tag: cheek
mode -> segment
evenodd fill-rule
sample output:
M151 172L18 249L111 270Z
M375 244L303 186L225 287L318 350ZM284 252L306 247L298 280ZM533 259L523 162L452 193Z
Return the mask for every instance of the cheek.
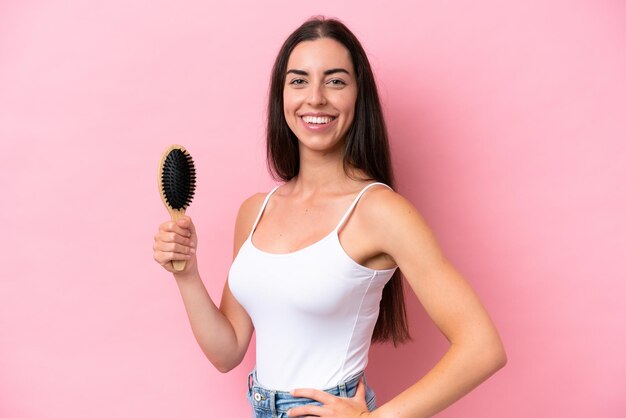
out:
M296 120L295 119L295 107L292 99L289 98L288 95L283 95L283 115L288 126L292 131L295 129Z
M291 110L292 108L291 104L286 97L284 97L283 102L283 112L284 116L288 123L290 123L290 119L292 114Z
M292 94L283 94L283 108L286 118L292 117L294 112L297 110L298 106L298 102L297 97L296 97Z
M347 119L349 124L351 124L354 118L355 112L355 108L356 104L355 101L351 100L347 100L343 105L343 113L347 115Z
M289 98L287 95L283 94L283 109L286 114L288 110L290 106L290 104Z
M350 93L344 92L347 94L342 95L337 103L337 105L341 107L342 112L351 117L353 117L355 113L356 103L356 91L351 91Z

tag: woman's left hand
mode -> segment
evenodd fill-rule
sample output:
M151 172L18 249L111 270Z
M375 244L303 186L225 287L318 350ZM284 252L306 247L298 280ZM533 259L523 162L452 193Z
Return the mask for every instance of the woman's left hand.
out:
M290 393L295 397L306 397L322 403L322 406L314 405L307 405L291 408L288 412L288 417L306 417L311 416L333 418L365 418L370 416L367 406L365 397L366 393L365 385L361 377L358 384L355 396L351 398L338 397L323 391L314 389L295 389Z

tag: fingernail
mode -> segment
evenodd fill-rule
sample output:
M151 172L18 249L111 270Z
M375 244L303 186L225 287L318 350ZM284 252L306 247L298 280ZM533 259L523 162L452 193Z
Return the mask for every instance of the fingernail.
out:
M193 248L190 248L190 253L193 254L197 251Z

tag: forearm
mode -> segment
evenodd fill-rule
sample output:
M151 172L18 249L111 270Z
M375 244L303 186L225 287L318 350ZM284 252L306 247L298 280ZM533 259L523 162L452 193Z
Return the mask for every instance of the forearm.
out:
M506 364L506 356L501 346L497 344L492 348L476 347L472 349L468 349L452 344L447 352L441 359L422 379L371 413L371 418L425 418L433 416L453 403L469 392Z
M174 274L180 293L182 297L193 333L202 350L211 363L220 371L225 372L231 369L239 363L237 338L231 323L215 304L208 293L198 273L187 275Z

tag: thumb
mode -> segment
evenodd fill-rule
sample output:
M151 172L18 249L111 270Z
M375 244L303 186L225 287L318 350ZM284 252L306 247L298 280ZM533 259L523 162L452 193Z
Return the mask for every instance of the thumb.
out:
M195 230L195 226L191 219L192 218L188 218L188 222L189 228L193 235L195 235L196 231Z
M193 223L190 217L185 215L185 216L180 217L176 222L178 226L184 228L193 230Z
M195 235L195 227L190 217L186 216L183 216L176 221L176 223L179 227L184 229L188 231L184 232L186 233L188 237Z

